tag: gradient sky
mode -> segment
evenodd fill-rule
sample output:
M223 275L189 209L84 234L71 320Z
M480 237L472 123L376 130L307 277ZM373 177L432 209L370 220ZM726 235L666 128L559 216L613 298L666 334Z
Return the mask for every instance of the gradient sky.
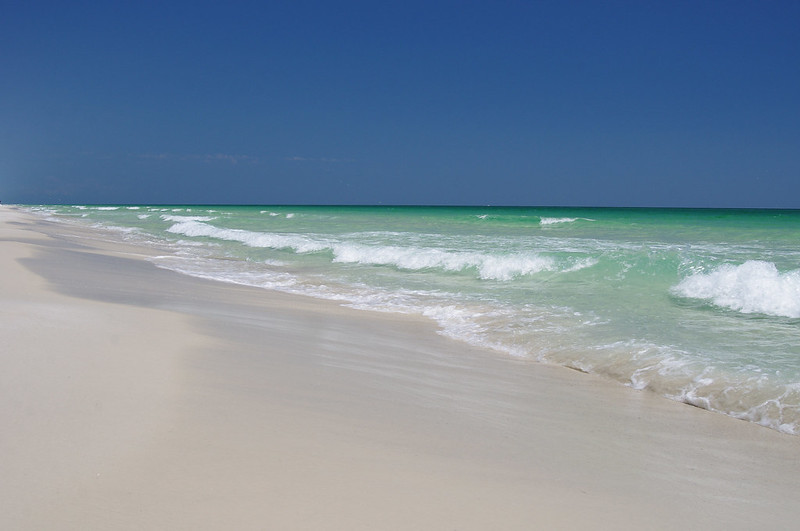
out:
M500 205L747 207L800 208L800 1L459 2L303 2L36 2L4 2L0 19L0 200L6 203L487 204Z

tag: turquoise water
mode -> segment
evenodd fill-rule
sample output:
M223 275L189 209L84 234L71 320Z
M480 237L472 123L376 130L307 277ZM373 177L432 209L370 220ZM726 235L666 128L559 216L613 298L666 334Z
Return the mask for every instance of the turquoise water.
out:
M438 322L444 335L515 356L596 373L637 388L796 435L800 429L800 211L449 207L157 206L46 206L31 208L63 222L89 223L162 250L154 264L190 275L337 300L359 308L424 315Z

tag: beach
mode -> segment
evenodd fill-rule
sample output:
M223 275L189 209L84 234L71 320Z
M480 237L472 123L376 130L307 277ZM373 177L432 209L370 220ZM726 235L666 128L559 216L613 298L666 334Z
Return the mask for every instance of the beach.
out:
M3 476L0 527L11 529L729 529L785 529L795 526L800 514L796 501L800 438L627 387L601 377L469 345L438 334L436 323L421 317L356 310L331 301L191 277L152 265L154 249L111 238L93 228L55 223L8 206L0 207L1 351L0 472Z

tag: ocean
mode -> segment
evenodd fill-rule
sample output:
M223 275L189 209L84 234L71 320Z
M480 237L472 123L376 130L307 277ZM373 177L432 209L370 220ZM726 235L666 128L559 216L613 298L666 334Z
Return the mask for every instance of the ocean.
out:
M198 277L335 300L354 308L421 315L436 321L445 336L509 356L595 373L625 385L792 434L800 434L800 211L659 209L471 207L238 206L43 206L26 207L59 222L87 224L157 250L154 265Z

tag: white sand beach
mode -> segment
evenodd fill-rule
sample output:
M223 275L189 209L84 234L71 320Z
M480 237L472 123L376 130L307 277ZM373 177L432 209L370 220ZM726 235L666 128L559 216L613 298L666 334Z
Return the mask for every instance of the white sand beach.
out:
M153 252L87 228L53 222L3 205L0 217L0 529L460 529L791 529L799 521L800 438L675 402L576 371L532 362L469 346L437 334L432 321L349 309L331 302L198 279L157 268L145 259Z

